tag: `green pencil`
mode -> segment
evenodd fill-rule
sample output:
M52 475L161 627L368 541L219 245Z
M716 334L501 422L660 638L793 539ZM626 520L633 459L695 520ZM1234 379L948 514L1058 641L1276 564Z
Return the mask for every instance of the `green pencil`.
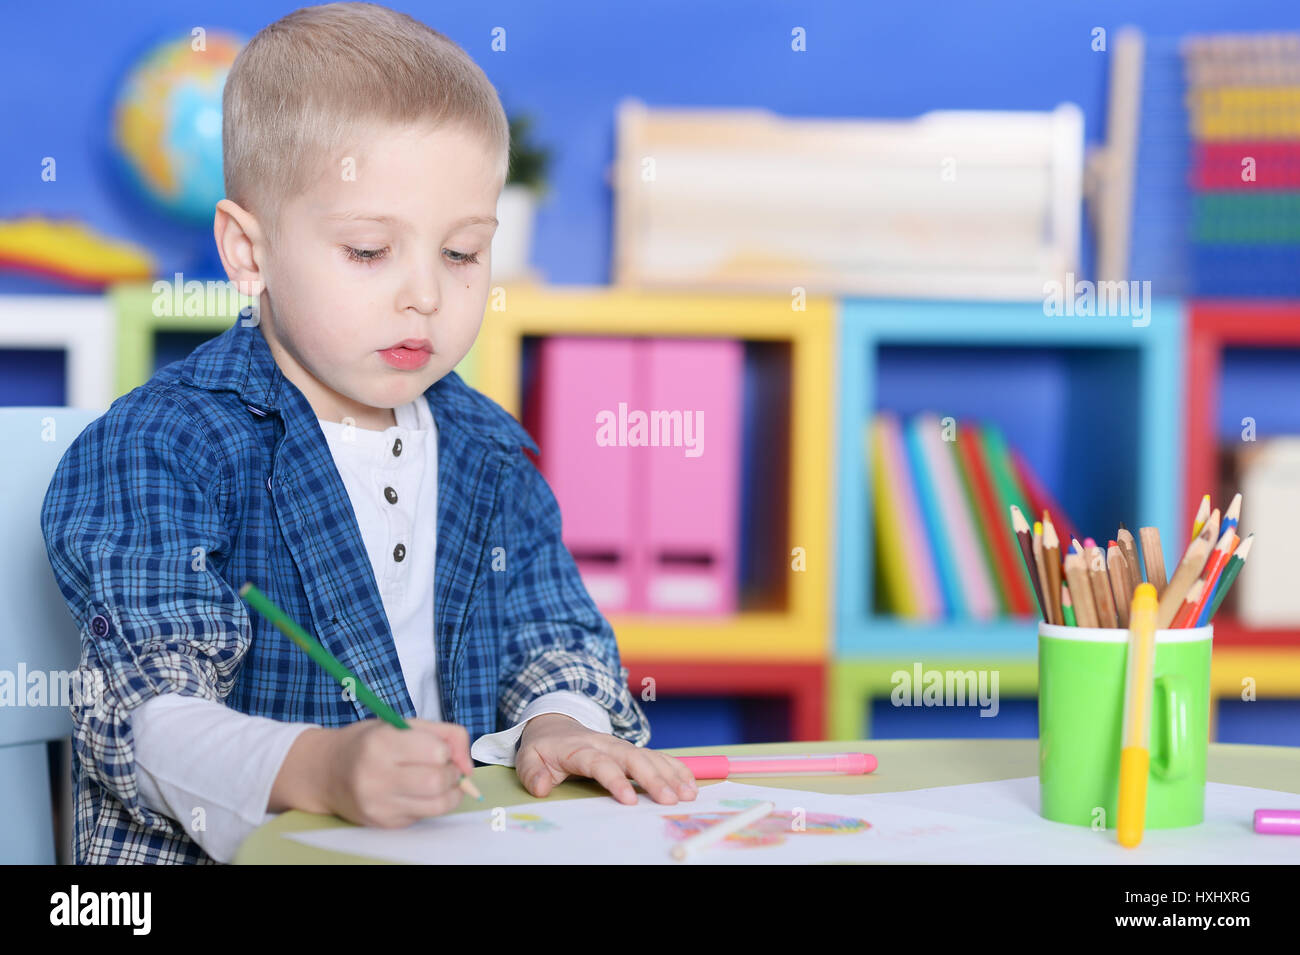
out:
M1062 584L1061 592L1062 610L1065 626L1076 626L1076 615L1074 611L1069 589L1065 584Z
M250 582L246 582L239 590L239 594L257 611L270 620L274 626L289 638L341 684L354 690L359 700L375 715L399 729L410 729L404 718L381 699L316 640ZM461 789L480 801L484 798L466 775L462 775L459 785Z
M1226 595L1242 568L1249 553L1253 537L1253 532L1238 547L1233 556L1223 570L1206 618L1207 622L1211 621L1217 612Z

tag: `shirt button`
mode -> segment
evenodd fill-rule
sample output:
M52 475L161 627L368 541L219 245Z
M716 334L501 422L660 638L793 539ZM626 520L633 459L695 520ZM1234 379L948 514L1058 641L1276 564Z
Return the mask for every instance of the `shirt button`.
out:
M91 630L94 635L103 637L108 632L109 626L107 618L102 615L96 615L91 622Z
M404 545L399 543L394 549L393 554L395 561L400 562L403 560L406 552Z
M397 504L398 496L394 488L389 486L384 489L384 495L387 501L391 504Z
M272 486L272 482L271 477L272 476L268 475L266 482L268 492L273 492Z
M400 456L402 449L402 442L400 438L396 438L393 445L392 452L394 457Z

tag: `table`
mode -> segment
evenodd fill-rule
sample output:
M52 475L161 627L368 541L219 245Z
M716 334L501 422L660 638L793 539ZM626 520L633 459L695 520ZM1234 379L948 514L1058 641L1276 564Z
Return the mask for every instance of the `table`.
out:
M876 771L866 776L812 777L737 777L748 784L831 793L880 793L1017 778L1037 775L1037 739L946 739L889 740L806 742L669 749L665 751L677 756L725 753L734 756L860 751L874 754L880 762ZM335 817L289 810L258 828L244 841L233 860L235 864L391 864L384 861L318 849L284 837L288 833L352 825ZM1300 748L1210 743L1208 751L1207 780L1300 794ZM519 781L513 767L485 766L476 768L472 779L486 798L481 803L467 798L457 812L514 805L533 799ZM601 786L589 780L566 780L541 802L579 798L611 798Z

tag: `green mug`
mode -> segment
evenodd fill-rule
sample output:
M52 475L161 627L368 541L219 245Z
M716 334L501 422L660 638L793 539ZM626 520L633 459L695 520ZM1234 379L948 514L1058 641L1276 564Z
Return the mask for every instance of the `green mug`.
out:
M1115 828L1129 631L1059 626L1040 622L1038 648L1039 778L1042 816L1052 821L1105 829ZM1178 828L1203 822L1209 724L1210 670L1213 628L1209 625L1195 629L1157 630L1149 745L1150 762L1145 815L1146 829Z

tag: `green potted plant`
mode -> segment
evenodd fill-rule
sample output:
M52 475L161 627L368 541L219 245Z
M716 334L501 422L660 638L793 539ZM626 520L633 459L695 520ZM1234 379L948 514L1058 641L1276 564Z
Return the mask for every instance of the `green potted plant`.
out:
M549 192L546 176L550 163L550 151L534 143L531 138L532 120L527 114L509 117L511 144L508 176L498 203L497 217L500 223L492 243L493 281L531 279L535 277L529 266L536 204Z

